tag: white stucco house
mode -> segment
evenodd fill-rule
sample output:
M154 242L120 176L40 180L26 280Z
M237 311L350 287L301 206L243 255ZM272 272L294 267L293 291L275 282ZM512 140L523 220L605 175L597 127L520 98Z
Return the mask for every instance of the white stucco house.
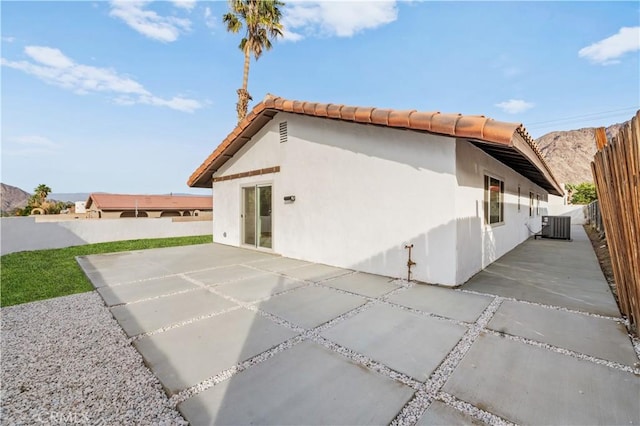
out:
M412 280L450 286L459 285L539 230L549 194L562 195L562 191L533 141L521 124L501 122L480 116L356 107L286 100L269 95L229 134L188 180L190 187L212 187L216 198L213 237L216 243L271 251L284 256L393 277L407 277L408 245L412 244Z

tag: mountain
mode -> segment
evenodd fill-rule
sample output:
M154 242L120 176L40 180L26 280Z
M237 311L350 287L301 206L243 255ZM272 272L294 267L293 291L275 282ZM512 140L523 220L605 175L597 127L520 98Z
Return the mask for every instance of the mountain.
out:
M0 194L1 206L0 210L4 213L10 212L17 208L21 208L26 206L27 202L31 195L25 191L17 187L0 183Z
M549 132L536 140L537 145L559 183L572 183L593 182L592 174L590 165L597 150L595 142L595 128L583 128L578 130ZM609 140L617 134L618 130L629 122L614 124L606 128L606 133Z
M47 198L53 200L67 202L86 201L90 194L88 193L51 193Z

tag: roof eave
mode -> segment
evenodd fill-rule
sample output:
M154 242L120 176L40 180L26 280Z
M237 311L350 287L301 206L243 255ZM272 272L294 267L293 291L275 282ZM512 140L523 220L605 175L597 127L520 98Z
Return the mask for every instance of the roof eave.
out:
M549 184L548 187L543 186L551 195L563 196L564 192L562 188L553 175L553 174L541 155L536 152L537 148L532 140L527 140L529 135L522 135L519 130L514 136L513 141L514 148L524 155L533 166L535 166Z
M547 165L535 152L532 147L519 132L515 132L511 140L507 143L498 143L475 139L467 139L480 149L536 184L550 193L550 194L562 196L563 192L560 186L555 179Z
M521 124L517 123L498 122L481 116L464 116L452 114L441 115L437 112L399 111L328 104L319 104L286 100L268 95L266 99L255 106L249 115L236 127L191 176L187 182L190 187L211 188L213 176L222 165L232 157L262 128L279 112L286 112L357 123L378 125L392 128L419 131L475 141L477 146L493 146L505 153L509 151L519 159L514 162L526 165L525 173L533 177L533 181L554 195L563 195L563 192L530 136L526 132ZM517 167L507 164L517 171Z
M232 131L218 148L223 147L219 154L217 149L209 156L190 178L187 186L199 188L210 188L212 184L212 178L214 173L235 154L280 111L270 108L260 108L260 111L254 111L253 115L249 116Z

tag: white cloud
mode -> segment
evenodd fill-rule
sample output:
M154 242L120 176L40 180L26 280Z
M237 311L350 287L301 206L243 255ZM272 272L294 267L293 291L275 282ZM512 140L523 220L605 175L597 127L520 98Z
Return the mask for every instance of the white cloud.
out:
M49 155L53 154L59 150L60 145L43 136L35 135L28 135L24 136L14 137L8 139L9 145L9 149L4 150L3 154L14 156L24 156L45 155Z
M398 15L397 1L324 1L294 1L288 2L284 9L282 22L285 28L284 39L292 41L296 41L310 35L348 37L367 29L372 29L387 24L396 20Z
M523 100L511 99L510 100L494 104L508 114L515 114L527 111L535 106L533 103L530 103Z
M76 63L66 56L58 49L39 46L26 46L25 53L35 62L23 61L9 61L4 58L0 60L2 65L25 72L46 82L72 91L77 94L100 93L107 93L115 96L115 102L121 104L143 104L166 107L185 112L192 112L204 106L199 101L178 96L168 100L153 95L138 82L128 77L118 74L114 69L95 67Z
M190 11L194 8L196 4L196 0L172 0L171 2L173 3L175 7L181 8Z
M204 11L204 17L205 23L208 28L213 29L216 27L216 19L214 15L212 13L210 8L206 7Z
M73 62L68 58L58 49L36 46L28 46L24 49L26 54L36 61L48 66L55 68L68 68L73 66Z
M585 58L596 64L608 65L615 64L620 62L619 58L627 53L640 50L640 26L635 27L621 27L618 33L581 49L578 53L579 57Z
M176 41L180 34L189 31L191 27L191 21L187 19L173 16L160 16L155 12L145 8L149 2L148 0L112 0L111 6L110 16L120 19L132 28L143 35L152 39L164 42L171 42ZM184 6L179 6L185 8L184 4L189 4L193 7L193 2L179 2Z
M12 43L15 41L15 37L7 36L2 36L1 39L3 42Z

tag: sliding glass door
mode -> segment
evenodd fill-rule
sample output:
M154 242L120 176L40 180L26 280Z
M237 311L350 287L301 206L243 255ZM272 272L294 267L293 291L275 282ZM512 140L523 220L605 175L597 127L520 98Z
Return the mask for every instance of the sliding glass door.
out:
M243 230L243 243L249 245L262 248L272 248L272 189L271 185L257 185L259 186L246 187L242 188L243 208L242 220Z

